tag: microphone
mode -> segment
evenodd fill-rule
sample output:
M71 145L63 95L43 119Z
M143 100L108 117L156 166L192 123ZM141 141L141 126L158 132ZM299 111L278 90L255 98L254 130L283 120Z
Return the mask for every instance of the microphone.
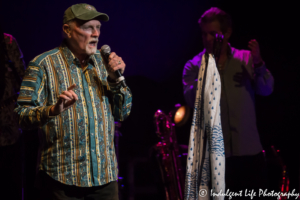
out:
M101 48L101 52L104 57L105 60L108 64L108 58L111 53L111 48L107 45L103 45ZM115 71L115 74L120 81L123 87L126 87L127 86L124 80L124 76L122 76L120 69L119 69Z
M217 65L220 57L220 55L223 42L224 36L222 33L218 34L218 32L215 36L215 38L213 46L213 52L216 62Z

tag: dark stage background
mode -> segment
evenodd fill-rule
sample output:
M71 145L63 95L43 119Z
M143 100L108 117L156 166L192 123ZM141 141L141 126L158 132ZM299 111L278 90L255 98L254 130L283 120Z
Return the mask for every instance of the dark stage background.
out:
M217 6L229 13L233 20L233 34L230 41L233 47L247 49L248 40L255 38L260 43L262 56L275 79L275 89L272 95L265 97L256 97L257 110L257 122L263 146L266 150L272 145L279 149L284 161L287 165L290 178L290 188L299 190L299 151L298 146L299 130L298 126L299 120L299 90L297 86L299 79L299 62L297 41L299 37L296 30L296 8L291 1L286 1L281 4L277 4L273 1L250 1L200 0L196 1L180 0L166 1L162 0L142 1L120 1L116 0L104 1L87 0L85 2L94 5L98 11L107 13L111 21L102 24L99 48L104 44L109 44L114 52L121 56L127 65L125 75L127 82L133 93L133 104L131 116L122 124L120 141L120 176L123 177L121 189L123 199L159 199L159 174L155 172L153 165L149 164L149 149L158 142L153 121L153 115L158 108L167 112L171 110L176 103L184 104L181 79L183 67L186 62L202 50L201 34L197 21L204 11L213 6ZM84 2L76 0L72 1L53 0L49 1L40 1L36 0L26 1L1 1L0 8L0 21L4 32L11 34L16 38L23 52L26 64L36 56L59 45L61 41L62 16L65 10L72 4ZM189 125L177 130L179 143L188 145Z

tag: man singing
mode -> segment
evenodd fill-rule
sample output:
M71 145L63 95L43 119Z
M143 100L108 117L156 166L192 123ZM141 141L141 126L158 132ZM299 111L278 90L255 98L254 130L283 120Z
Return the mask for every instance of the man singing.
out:
M202 38L205 49L191 60L187 62L184 68L183 75L184 95L187 102L193 108L196 97L197 80L202 57L206 52L210 53L214 53L214 43L216 34L224 35L224 39L220 49L220 55L217 55L218 59L217 65L221 80L221 121L224 138L226 161L226 170L225 175L226 185L226 189L234 190L257 189L265 187L264 172L265 165L262 151L262 147L256 125L255 102L255 94L266 96L272 93L274 80L271 74L266 68L265 64L261 58L259 45L256 40L251 40L248 45L250 51L246 50L239 50L230 46L228 42L232 32L232 24L230 16L226 13L218 8L214 7L206 11L201 17L199 22L202 32Z
M118 171L113 141L114 135L114 120L122 121L128 117L131 109L132 96L128 87L123 87L115 74L116 69L124 73L125 63L114 51L109 56L108 61L104 62L97 48L101 25L100 21L108 21L108 16L97 11L93 6L86 4L76 4L68 8L64 13L63 24L64 40L60 46L36 57L30 63L23 80L18 101L18 108L14 109L18 113L20 126L27 129L41 127L40 140L40 156L39 175L41 182L41 199L61 200L78 199L118 199L117 175Z

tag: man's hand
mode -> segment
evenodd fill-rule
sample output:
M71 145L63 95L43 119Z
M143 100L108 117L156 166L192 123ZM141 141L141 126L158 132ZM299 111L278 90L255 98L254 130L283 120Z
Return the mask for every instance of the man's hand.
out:
M260 64L263 62L263 61L260 54L260 50L258 42L254 39L253 38L250 42L249 40L248 46L251 50L252 58L253 58L253 62L255 65Z
M108 64L104 62L105 65L108 72L110 78L114 80L116 80L118 78L115 73L116 70L120 69L122 74L124 73L125 67L126 66L124 62L121 57L120 57L114 52L113 52L109 55L108 60Z
M62 92L62 94L60 94L59 98L56 104L50 109L49 116L54 116L58 115L64 111L70 108L78 99L78 97L73 90L76 86L76 84L74 84L70 86L67 91Z

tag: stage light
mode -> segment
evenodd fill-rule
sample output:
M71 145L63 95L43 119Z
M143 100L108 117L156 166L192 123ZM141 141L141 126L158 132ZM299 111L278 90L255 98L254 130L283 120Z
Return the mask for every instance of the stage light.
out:
M175 124L176 124L180 123L183 119L185 115L186 111L185 107L183 106L179 108L178 109L176 113L175 112L174 120Z
M187 121L189 117L190 112L190 108L187 106L181 106L180 104L176 104L175 106L175 110L173 111L174 115L173 120L176 125L176 126L180 126L184 125Z

